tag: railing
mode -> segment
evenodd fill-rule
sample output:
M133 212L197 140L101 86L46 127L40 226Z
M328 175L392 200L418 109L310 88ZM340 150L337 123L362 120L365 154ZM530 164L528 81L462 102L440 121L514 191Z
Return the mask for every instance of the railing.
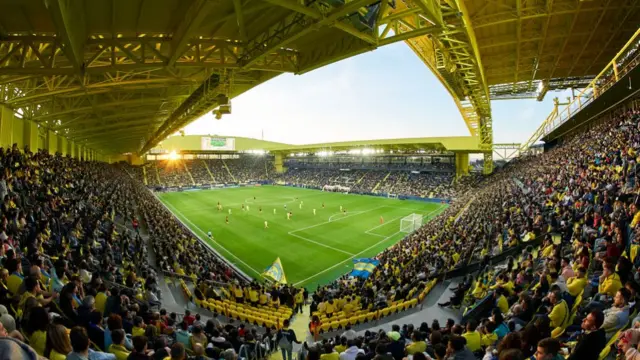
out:
M639 28L629 40L597 76L593 79L589 85L573 98L563 110L558 111L556 107L530 138L520 148L521 153L525 152L541 138L549 134L572 117L584 107L592 102L632 69L640 62L640 54L638 41L640 41L640 30Z

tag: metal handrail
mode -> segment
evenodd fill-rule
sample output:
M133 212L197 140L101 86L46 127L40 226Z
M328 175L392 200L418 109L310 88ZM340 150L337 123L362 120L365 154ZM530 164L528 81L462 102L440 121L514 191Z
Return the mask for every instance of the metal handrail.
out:
M556 107L529 139L523 143L520 149L521 153L525 152L540 139L552 132L578 112L584 107L592 102L597 98L616 82L633 68L633 64L640 58L640 50L635 47L636 53L631 59L626 58L629 54L626 50L635 50L629 48L640 40L640 28L635 33L596 77L560 111ZM617 60L622 60L625 64L618 64Z

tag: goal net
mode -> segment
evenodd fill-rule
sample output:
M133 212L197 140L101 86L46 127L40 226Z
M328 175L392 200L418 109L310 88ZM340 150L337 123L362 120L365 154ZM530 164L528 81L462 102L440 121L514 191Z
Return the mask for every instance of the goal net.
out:
M398 198L397 194L392 194L391 193L387 194L387 197L390 198L396 199Z
M422 224L422 216L414 213L414 214L409 215L401 219L400 228L400 232L409 233L411 233L419 228Z

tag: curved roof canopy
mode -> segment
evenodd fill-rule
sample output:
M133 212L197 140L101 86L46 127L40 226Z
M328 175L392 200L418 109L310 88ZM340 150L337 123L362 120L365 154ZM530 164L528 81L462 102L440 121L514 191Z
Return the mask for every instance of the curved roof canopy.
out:
M405 41L439 78L454 98L473 136L479 136L484 147L492 142L489 95L497 98L530 93L537 84L534 80L543 80L551 87L583 84L584 80L597 73L638 26L640 2L634 0L367 0L206 0L0 0L0 102L12 108L20 117L31 120L75 142L104 153L145 152L190 122L247 90L284 72L302 73L394 42Z

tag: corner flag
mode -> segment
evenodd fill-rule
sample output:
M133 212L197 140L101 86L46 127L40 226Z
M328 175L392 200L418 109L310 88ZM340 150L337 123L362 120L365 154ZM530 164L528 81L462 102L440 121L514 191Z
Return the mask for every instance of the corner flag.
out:
M286 284L287 282L285 274L279 256L273 263L270 267L268 267L262 275L271 279L279 283Z

